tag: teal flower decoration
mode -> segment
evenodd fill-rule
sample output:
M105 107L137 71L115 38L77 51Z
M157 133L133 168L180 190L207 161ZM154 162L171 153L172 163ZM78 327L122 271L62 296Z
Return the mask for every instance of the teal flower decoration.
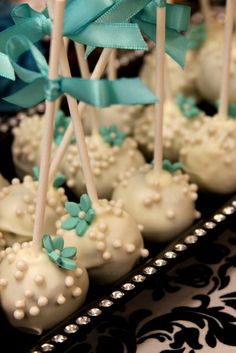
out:
M162 165L164 170L169 171L167 172L173 173L177 171L178 170L183 168L183 165L179 162L174 163L172 164L169 160L165 159L164 161L163 159L163 163Z
M65 177L62 173L58 172L56 175L53 185L56 188L58 188L65 183L66 178ZM39 179L39 168L38 166L34 166L33 168L33 172L34 180L38 181Z
M190 25L189 29L186 35L187 37L188 48L191 49L199 49L202 45L206 39L206 26L204 22L197 25Z
M228 106L228 116L232 119L236 119L236 104L230 103ZM218 110L219 106L219 101L217 101L216 100L215 105L217 108Z
M191 119L197 116L198 116L201 111L196 105L196 101L194 97L186 97L182 94L180 93L176 95L176 102L180 110L186 118Z
M71 217L65 220L61 225L62 229L69 230L75 229L77 235L79 236L83 236L86 231L91 224L94 219L96 215L96 214L92 206L91 200L87 194L83 194L80 199L80 203L78 204L74 202L68 202L65 204L65 208L70 215Z
M43 237L43 247L46 251L50 260L56 264L60 267L69 270L73 270L77 268L77 264L75 260L73 260L77 253L77 249L74 247L68 247L64 248L64 240L61 236L51 237L47 234L46 233Z
M53 134L54 141L57 146L59 146L67 129L69 124L70 124L70 117L66 116L62 110L58 110L56 114L54 126L54 136ZM75 142L75 138L72 138L71 143L73 143Z
M112 146L121 146L126 136L126 134L118 129L116 125L112 125L109 127L101 127L99 130L100 134L105 142L111 145Z

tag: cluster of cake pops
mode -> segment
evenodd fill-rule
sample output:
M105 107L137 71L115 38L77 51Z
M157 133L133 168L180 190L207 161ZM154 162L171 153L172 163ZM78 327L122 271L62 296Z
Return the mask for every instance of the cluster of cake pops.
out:
M47 2L50 18L45 19L51 23L50 52L47 68L45 58L40 57L39 64L40 73L25 71L16 63L22 44L32 51L35 58L40 55L33 43L35 39L18 32L19 37L9 35L3 55L8 56L8 63L22 79L28 92L36 84L40 96L45 100L45 114L22 117L20 123L13 131L12 153L17 176L9 182L0 177L0 295L2 307L12 325L29 332L40 333L56 324L84 304L90 283L108 284L116 282L150 254L145 246L147 241L153 243L168 242L192 225L201 215L196 206L199 188L212 192L229 193L236 189L234 168L236 132L234 121L227 118L229 91L229 61L233 30L231 14L234 6L231 0L227 1L223 78L218 115L210 119L197 105L198 98L186 97L186 93L193 93L193 82L199 78L192 64L199 53L187 54L187 78L181 88L173 88L171 81L166 85L165 73L172 70L173 59L183 65L187 36L182 33L187 31L190 8L184 7L181 28L171 29L182 44L183 54L177 55L179 43L168 42L168 13L179 6L162 1L149 2L147 8L156 11L156 19L150 36L157 44L144 65L155 64L151 76L155 77L155 86L150 90L139 81L118 80L114 60L114 49L104 48L92 73L85 55L91 48L91 39L79 34L75 45L82 79L72 78L66 48L62 39L65 29L70 30L68 12L80 7L76 0L72 1L65 8L65 0L56 0ZM114 4L105 5L101 0L100 10L86 25L98 23L105 28L107 12L118 11ZM207 44L214 36L210 30L215 26L213 19L205 12L208 40L200 50L206 50ZM31 98L23 91L5 99L12 102L23 100L26 106ZM60 108L62 94L66 97L70 117L66 115ZM142 20L142 7L133 14L131 25L137 16ZM135 35L138 43L145 43L139 30ZM74 193L73 201L67 196L66 187ZM106 79L101 79L109 63L110 68ZM166 42L170 59L166 60L165 46ZM125 0L123 22L126 28ZM32 92L33 101L39 102Z

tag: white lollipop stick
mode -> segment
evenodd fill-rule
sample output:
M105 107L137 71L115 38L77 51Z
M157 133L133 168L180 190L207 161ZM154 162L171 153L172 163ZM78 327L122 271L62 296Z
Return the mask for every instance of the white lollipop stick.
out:
M154 168L160 176L162 170L163 148L163 114L165 94L165 38L166 16L166 7L157 7L156 14L157 18L156 35L157 40L156 49L156 94L160 102L155 105L155 129L154 134L155 138L154 145Z
M207 28L208 31L210 27L212 22L212 18L211 7L209 1L210 0L200 0L201 9Z
M115 49L113 49L112 54L111 54L107 69L107 71L108 79L112 80L117 79L117 70L116 66L117 50Z
M42 148L40 166L40 172L39 181L36 204L35 222L33 232L33 247L36 252L40 251L42 244L42 237L47 195L49 171L51 154L51 147L53 134L56 103L46 100L45 122L43 131L42 142ZM58 78L60 53L61 45L61 40L63 24L65 0L55 0L55 20L53 25L50 49L48 79L50 80L54 80Z
M236 9L236 0L227 0L226 6L225 27L224 41L223 62L222 78L220 90L219 116L224 119L228 114L228 109L229 89L230 75L230 71L232 48L233 31L235 11Z
M75 43L75 46L77 58L79 65L82 77L88 79L92 76L91 75L88 63L84 56L85 54L84 47L85 46L79 43ZM99 132L99 119L97 111L95 107L87 106L87 108L85 109L89 110L89 117L91 117L92 124L92 134L98 134Z
M74 131L72 122L71 122L68 127L63 137L63 139L56 152L52 161L50 169L50 180L53 180L54 176L59 168L59 166L66 152L67 148L70 143ZM100 79L104 72L110 56L112 49L108 48L104 48L102 52L98 61L91 76L91 79ZM78 113L81 115L86 107L86 103L82 102L80 102L78 106Z

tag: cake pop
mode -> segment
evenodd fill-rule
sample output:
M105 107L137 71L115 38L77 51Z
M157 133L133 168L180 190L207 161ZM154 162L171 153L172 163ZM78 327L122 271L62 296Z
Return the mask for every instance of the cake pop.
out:
M86 142L91 163L91 166L94 177L99 198L110 198L113 190L113 182L115 180L118 173L124 171L131 166L135 167L135 168L145 163L144 158L140 151L138 150L136 141L130 137L125 137L125 134L120 131L115 126L107 128L101 128L101 134L94 134L86 138ZM82 168L77 147L71 144L68 149L61 166L61 172L65 175L67 186L79 197L85 190L85 185Z
M81 262L88 271L90 278L95 282L101 284L113 283L129 272L141 258L148 256L148 252L144 247L143 239L136 222L127 212L123 210L121 202L109 201L105 199L99 200L97 204L92 205L90 199L87 194L83 194L80 199L80 204L70 202L66 204L67 214L60 219L57 223L57 234L62 235L67 246L74 246L78 248Z
M189 176L177 168L181 167L178 163L171 165L170 161L165 161L163 170L160 175L154 170L152 165L148 164L138 170L134 170L121 176L119 182L114 190L112 198L117 202L120 200L123 202L124 208L136 221L141 227L144 239L156 242L165 242L169 241L192 224L195 219L200 217L200 213L195 210L195 202L198 196L197 193L198 188L196 184L189 184Z
M88 273L79 260L74 258L77 249L63 247L63 239L51 239L47 234L44 239L45 247L37 255L32 247L32 243L28 242L20 244L16 243L1 252L0 257L0 291L1 305L9 321L12 326L27 333L40 334L44 331L53 327L75 311L84 303L87 293L89 285Z
M18 179L14 178L9 186L4 187L0 192L0 229L6 242L6 246L10 246L17 242L21 243L23 242L32 240L32 233L35 215L35 205L38 186L38 182L33 180L32 176L25 176L22 182ZM56 221L65 213L64 208L64 204L67 200L64 188L58 188L50 187L47 193L46 216L44 226L44 231L54 235L56 229L55 226Z

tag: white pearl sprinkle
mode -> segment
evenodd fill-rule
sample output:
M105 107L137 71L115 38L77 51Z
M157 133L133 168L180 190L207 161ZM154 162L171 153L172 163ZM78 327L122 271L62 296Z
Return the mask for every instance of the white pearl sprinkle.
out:
M23 298L22 300L18 300L15 302L15 306L17 309L21 309L25 307L25 301Z
M97 250L102 251L105 249L105 243L101 241L99 241L96 246L97 248Z
M25 290L25 293L24 294L26 298L32 298L33 296L33 292L30 290Z
M8 283L7 279L4 278L0 278L0 286L2 287L6 287Z
M113 239L112 246L116 249L117 249L121 247L122 245L122 244L121 240L117 239L115 239L114 241Z
M22 271L26 271L28 267L27 263L23 260L19 260L16 262L16 266L18 270Z
M145 258L149 256L149 252L148 249L142 248L144 249L141 249L140 253L143 258Z
M25 274L21 271L17 270L14 274L14 276L16 280L20 280L23 279L24 275Z
M43 276L41 275L36 275L34 279L34 280L37 285L41 285L44 281L45 280Z
M48 298L44 296L42 296L38 298L38 306L42 307L48 304Z
M38 306L32 306L29 310L29 314L32 316L38 316L40 312L40 310Z
M22 320L24 318L25 314L23 310L20 310L18 309L14 311L13 314L14 318L17 320Z
M65 281L66 288L67 286L68 288L73 286L74 284L74 278L71 276L66 276Z
M126 244L125 248L128 254L129 253L133 253L135 250L135 245L131 243L130 244Z
M82 273L83 275L83 270L81 268L77 268L75 271L76 278L77 277L81 277Z
M175 214L174 211L170 210L168 211L167 212L167 217L169 220L173 220L175 218Z
M66 298L61 294L60 294L57 299L57 303L60 305L64 304L66 302Z
M107 261L111 259L111 253L107 251L105 251L102 256L105 261Z
M79 287L77 287L73 289L72 294L74 297L79 297L82 293L82 289Z

